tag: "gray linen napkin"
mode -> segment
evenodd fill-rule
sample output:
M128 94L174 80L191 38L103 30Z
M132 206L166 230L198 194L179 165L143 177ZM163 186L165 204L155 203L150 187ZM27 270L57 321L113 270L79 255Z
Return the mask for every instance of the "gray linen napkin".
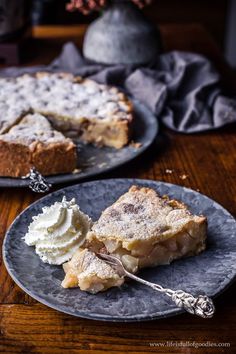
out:
M53 61L49 66L45 66L26 68L10 68L0 71L0 75L9 76L14 76L26 72L32 73L39 70L60 71L67 71L83 77L89 77L101 83L105 83L122 87L129 93L148 106L161 122L168 127L176 131L187 133L191 133L219 128L229 123L236 122L236 99L223 96L220 87L220 79L219 75L210 61L206 58L197 54L174 51L160 55L155 62L147 67L138 67L121 65L109 66L91 63L84 59L73 43L69 42L64 45L60 56Z

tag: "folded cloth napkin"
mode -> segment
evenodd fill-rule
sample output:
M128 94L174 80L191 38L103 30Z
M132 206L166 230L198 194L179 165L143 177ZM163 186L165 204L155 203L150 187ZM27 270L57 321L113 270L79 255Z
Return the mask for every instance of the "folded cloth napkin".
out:
M117 85L123 88L130 94L148 106L161 122L168 127L176 131L187 133L191 133L219 128L229 123L236 122L236 98L228 98L222 95L220 84L220 76L210 61L201 55L190 53L174 51L160 55L154 63L147 67L138 67L122 65L107 66L99 64L92 63L84 59L73 43L69 42L64 45L60 56L53 61L49 66L45 66L26 68L11 68L2 70L0 74L6 76L14 76L26 72L34 72L39 70L60 71L67 71L83 77L88 77L102 83L113 85Z

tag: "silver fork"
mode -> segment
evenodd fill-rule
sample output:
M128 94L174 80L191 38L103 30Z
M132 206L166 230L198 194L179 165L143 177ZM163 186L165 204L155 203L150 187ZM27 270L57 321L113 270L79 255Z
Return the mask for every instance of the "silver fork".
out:
M33 167L34 168L31 168L29 173L25 176L21 178L25 179L29 178L30 180L29 187L33 192L38 193L44 193L48 191L53 186L49 183L48 183L41 173L38 171Z
M116 270L120 276L125 276L130 278L136 281L152 288L153 289L169 296L175 304L179 307L184 309L188 312L199 316L205 318L211 318L215 312L215 308L212 299L205 295L200 295L196 297L188 293L181 290L172 290L167 288L163 288L161 285L149 282L127 271L124 267L120 259L114 256L100 253L96 254L108 264L112 266Z

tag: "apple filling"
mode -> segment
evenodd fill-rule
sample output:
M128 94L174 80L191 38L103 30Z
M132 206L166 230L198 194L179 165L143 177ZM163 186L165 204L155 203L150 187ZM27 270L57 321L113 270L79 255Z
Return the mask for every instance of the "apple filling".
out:
M135 248L132 250L128 250L121 247L118 248L112 252L108 252L120 258L127 269L132 272L136 272L138 268L149 267L160 265L170 264L174 260L179 258L193 255L197 254L205 249L205 238L200 239L198 238L194 238L187 233L182 233L171 238L165 241L157 243L153 245L144 245L140 248ZM129 257L126 263L125 257Z
M153 267L153 266L169 264L174 260L183 257L194 255L199 253L205 249L205 227L203 226L194 231L194 227L190 228L186 231L181 232L176 235L166 239L166 240L154 243L153 242L149 242L136 241L131 247L125 248L120 241L108 239L103 241L103 245L101 242L96 243L94 240L91 245L92 249L97 251L102 250L104 245L107 253L115 255L120 259L127 270L135 274L140 268L147 267Z
M63 265L63 268L65 272L65 277L62 283L63 288L80 287L81 290L96 294L97 292L104 291L111 287L118 286L122 285L124 281L124 277L119 276L119 274L109 265L105 262L99 258L92 252L87 249L79 249L74 255L71 260Z

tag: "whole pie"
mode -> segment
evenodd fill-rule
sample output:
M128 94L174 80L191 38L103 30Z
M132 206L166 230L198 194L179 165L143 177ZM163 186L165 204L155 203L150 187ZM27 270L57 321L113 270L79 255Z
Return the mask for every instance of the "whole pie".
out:
M121 92L117 88L99 84L94 81L62 73L37 73L33 75L24 75L18 78L0 78L0 164L0 175L17 177L25 175L27 164L20 166L25 163L21 153L25 147L25 143L20 148L21 142L26 138L27 144L31 144L31 132L34 131L33 137L35 145L46 141L46 135L52 136L52 130L55 136L59 137L56 133L56 130L60 131L60 139L62 141L62 134L67 135L72 132L83 141L120 149L128 143L132 131L133 113L133 108L129 99ZM62 161L58 154L58 163L51 166L50 158L41 160L35 167L33 158L27 159L28 166L38 168L40 172L46 175L72 171L76 165L75 145L72 149L72 141L64 140L63 144L69 144L72 152L68 166L64 167L67 156ZM13 155L17 154L11 168L5 169L9 157ZM39 135L36 131L44 131L44 136L37 140ZM15 143L19 148L13 151L15 134L17 135ZM50 152L53 152L53 141L50 139ZM58 142L56 142L54 154L57 157ZM47 126L42 116L49 122ZM40 156L45 159L45 154ZM24 124L28 125L27 130Z

